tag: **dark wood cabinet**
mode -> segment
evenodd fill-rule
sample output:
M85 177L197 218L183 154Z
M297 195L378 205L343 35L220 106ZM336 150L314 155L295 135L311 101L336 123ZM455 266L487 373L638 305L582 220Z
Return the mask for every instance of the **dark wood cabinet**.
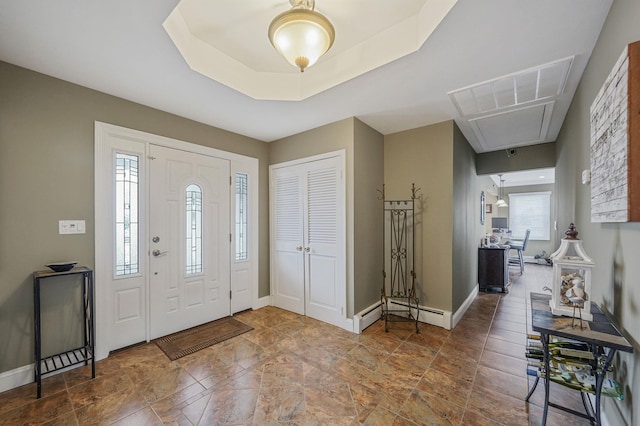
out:
M504 293L508 293L509 279L508 260L509 246L499 246L495 247L480 247L478 253L478 283L480 291L494 291L498 290Z

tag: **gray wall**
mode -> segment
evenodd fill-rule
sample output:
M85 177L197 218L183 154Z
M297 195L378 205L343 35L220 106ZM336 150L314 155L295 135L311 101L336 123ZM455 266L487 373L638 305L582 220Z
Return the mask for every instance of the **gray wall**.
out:
M260 165L259 211L268 211L268 144L202 124L4 63L0 62L0 191L2 201L0 208L0 327L0 373L33 363L33 306L31 271L46 269L43 264L55 261L74 260L90 267L94 267L94 124L96 120L258 158ZM77 325L68 314L54 318L49 316L53 306L74 295L64 295L60 292L47 297L43 306L47 325L56 324L45 332L47 349L68 343L66 336L76 334ZM268 295L268 216L260 216L260 267L259 272L260 296ZM58 235L58 222L62 219L86 219L87 233L80 235Z
M384 137L360 121L355 119L354 138L354 195L355 213L357 218L354 222L354 313L359 312L380 300L382 281L383 249L382 243L383 219L382 204L377 198L377 191L382 189L384 181Z
M635 347L634 355L617 353L615 361L616 369L614 376L622 383L625 393L624 401L617 401L611 398L604 398L605 413L610 424L640 424L640 347L640 287L639 283L640 271L640 223L604 224L590 222L590 187L580 183L580 172L590 165L589 151L590 135L589 108L626 44L640 40L640 2L633 0L615 0L577 91L557 142L558 160L556 172L559 231L565 230L571 221L575 223L587 253L594 258L596 265L593 271L592 300L604 306L612 315L618 325L633 340Z
M342 149L346 150L346 209L347 257L346 263L347 273L347 316L352 317L354 310L354 212L354 132L355 118L349 118L276 141L270 143L270 164L276 164Z
M454 122L449 121L384 136L384 180L387 199L407 199L411 197L411 184L415 183L416 187L421 189L421 199L417 201L416 226L416 267L417 281L416 290L421 305L452 311L452 246L453 224L452 216L453 202L453 134Z
M555 167L556 161L556 143L547 143L545 144L528 146L517 148L517 155L510 155L504 150L483 153L477 154L476 161L476 168L479 175L502 173L524 170Z
M477 282L477 264L478 252L477 248L484 233L484 228L480 221L480 196L482 189L475 168L475 153L464 136L454 123L453 142L453 208L452 251L451 256L453 260L452 269L452 311L455 312L472 292Z

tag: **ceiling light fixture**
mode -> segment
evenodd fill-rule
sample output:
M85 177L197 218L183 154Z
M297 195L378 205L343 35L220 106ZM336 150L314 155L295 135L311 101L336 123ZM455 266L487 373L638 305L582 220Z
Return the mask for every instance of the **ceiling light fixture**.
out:
M302 72L308 67L312 66L315 62L331 48L335 38L335 29L329 20L323 15L315 10L315 0L290 0L291 9L276 16L270 24L268 33L270 41L277 51L290 63Z
M500 180L500 184L498 200L496 203L497 208L498 207L508 207L508 205L504 199L503 193L504 191L504 183L503 174L499 174Z

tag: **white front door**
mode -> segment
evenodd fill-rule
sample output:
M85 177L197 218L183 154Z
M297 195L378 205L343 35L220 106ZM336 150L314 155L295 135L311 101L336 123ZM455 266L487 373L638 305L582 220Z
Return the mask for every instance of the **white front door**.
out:
M230 315L230 233L229 218L230 164L228 160L152 145L149 150L150 186L149 219L149 281L150 339L155 338Z

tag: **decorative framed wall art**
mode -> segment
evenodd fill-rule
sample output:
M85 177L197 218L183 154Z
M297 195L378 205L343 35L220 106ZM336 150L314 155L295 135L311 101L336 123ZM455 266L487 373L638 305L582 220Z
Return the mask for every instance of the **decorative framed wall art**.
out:
M591 106L590 115L591 130L590 141L591 195L591 222L633 222L640 221L640 40L626 46Z

